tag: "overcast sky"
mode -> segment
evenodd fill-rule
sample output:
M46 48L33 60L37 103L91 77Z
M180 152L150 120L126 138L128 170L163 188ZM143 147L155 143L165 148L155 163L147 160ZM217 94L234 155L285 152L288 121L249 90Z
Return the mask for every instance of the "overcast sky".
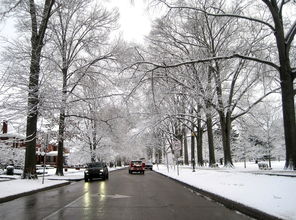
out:
M151 28L151 22L149 14L146 5L145 1L136 0L132 5L130 0L105 0L104 5L108 8L118 7L120 15L120 20L119 22L121 27L119 31L120 31L121 35L125 40L133 42L142 43L144 39L144 35L148 35ZM13 23L8 19L5 23L0 24L0 35L6 37L13 36Z
M146 1L136 0L135 0L133 5L130 0L108 0L105 4L109 7L118 7L120 15L120 22L123 39L134 42L139 42L137 43L143 42L144 36L145 35L149 34L151 27L151 22L148 10L147 9L147 3L144 2Z

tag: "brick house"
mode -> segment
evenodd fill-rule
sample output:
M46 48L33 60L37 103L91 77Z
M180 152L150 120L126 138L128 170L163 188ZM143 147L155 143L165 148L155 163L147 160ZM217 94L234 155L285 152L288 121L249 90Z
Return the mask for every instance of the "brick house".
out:
M8 147L18 148L22 148L25 149L25 137L22 136L18 134L12 133L8 133L8 122L4 119L2 126L2 132L0 135L0 143L4 143ZM53 144L49 144L46 149L45 153L46 153L45 159L46 159L45 163L49 165L55 166L56 165L57 157L57 146ZM44 158L44 157L41 152L41 144L37 144L36 147L36 164L43 164ZM68 156L69 152L66 150L64 150L64 161L66 161L66 157Z
M53 144L49 144L46 149L45 152L45 164L48 165L56 166L58 152L57 150L57 146ZM36 150L36 164L43 164L44 159L44 155L42 155L41 150L41 145L37 145ZM64 163L66 162L69 152L64 147L64 153L63 151L64 159Z
M21 147L25 147L25 137L22 136L18 134L14 133L8 133L8 122L4 120L3 122L2 129L2 134L0 134L0 143L5 143L3 144L10 145L12 147L17 148Z

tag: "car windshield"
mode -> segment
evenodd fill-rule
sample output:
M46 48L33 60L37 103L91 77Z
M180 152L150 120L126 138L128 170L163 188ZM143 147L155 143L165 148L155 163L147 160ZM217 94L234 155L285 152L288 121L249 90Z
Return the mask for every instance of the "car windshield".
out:
M98 167L103 167L103 163L99 162L94 162L96 163L90 163L86 166L89 168Z
M132 165L142 165L142 161L132 161L132 163L131 161Z

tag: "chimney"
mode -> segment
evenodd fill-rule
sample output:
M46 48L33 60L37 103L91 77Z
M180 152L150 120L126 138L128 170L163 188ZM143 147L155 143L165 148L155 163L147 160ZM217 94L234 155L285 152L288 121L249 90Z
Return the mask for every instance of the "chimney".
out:
M8 123L5 119L3 122L3 127L2 128L3 134L6 134L8 131Z

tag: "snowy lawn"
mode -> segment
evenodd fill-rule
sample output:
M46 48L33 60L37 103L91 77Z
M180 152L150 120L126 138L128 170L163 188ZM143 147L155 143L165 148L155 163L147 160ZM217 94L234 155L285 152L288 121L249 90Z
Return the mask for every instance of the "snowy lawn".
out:
M38 179L36 180L27 180L21 179L21 175L15 175L11 176L2 174L1 176L0 174L0 199L6 197L28 192L61 184L66 183L70 180L80 180L84 179L84 169L77 170L73 169L68 169L68 171L64 172L64 176L58 176L54 175L56 170L56 169L51 168L53 169L46 169L46 173L44 181L44 184L42 184L42 175L38 175ZM109 172L112 172L114 170L121 169L125 167L117 167L115 168L108 168Z
M68 182L67 181L61 180L57 181L51 180L45 180L43 185L42 182L42 178L37 179L39 180L30 180L18 179L6 181L1 181L0 184L1 191L0 192L0 198L4 198L10 196L18 195L19 194L37 190L40 189L64 183Z
M246 170L242 164L236 164L236 169L217 168L213 169L207 168L197 168L196 172L192 172L192 168L183 166L179 169L179 175L177 175L177 168L170 167L168 172L167 166L162 165L154 166L154 170L168 176L203 190L208 191L221 196L267 213L284 219L296 219L296 192L295 188L296 184L296 173L292 171L288 172L282 169L284 163L279 163L273 165L273 170L269 171L262 171L258 169L258 165L248 164ZM267 174L285 174L294 176L295 177L277 176L264 175Z

